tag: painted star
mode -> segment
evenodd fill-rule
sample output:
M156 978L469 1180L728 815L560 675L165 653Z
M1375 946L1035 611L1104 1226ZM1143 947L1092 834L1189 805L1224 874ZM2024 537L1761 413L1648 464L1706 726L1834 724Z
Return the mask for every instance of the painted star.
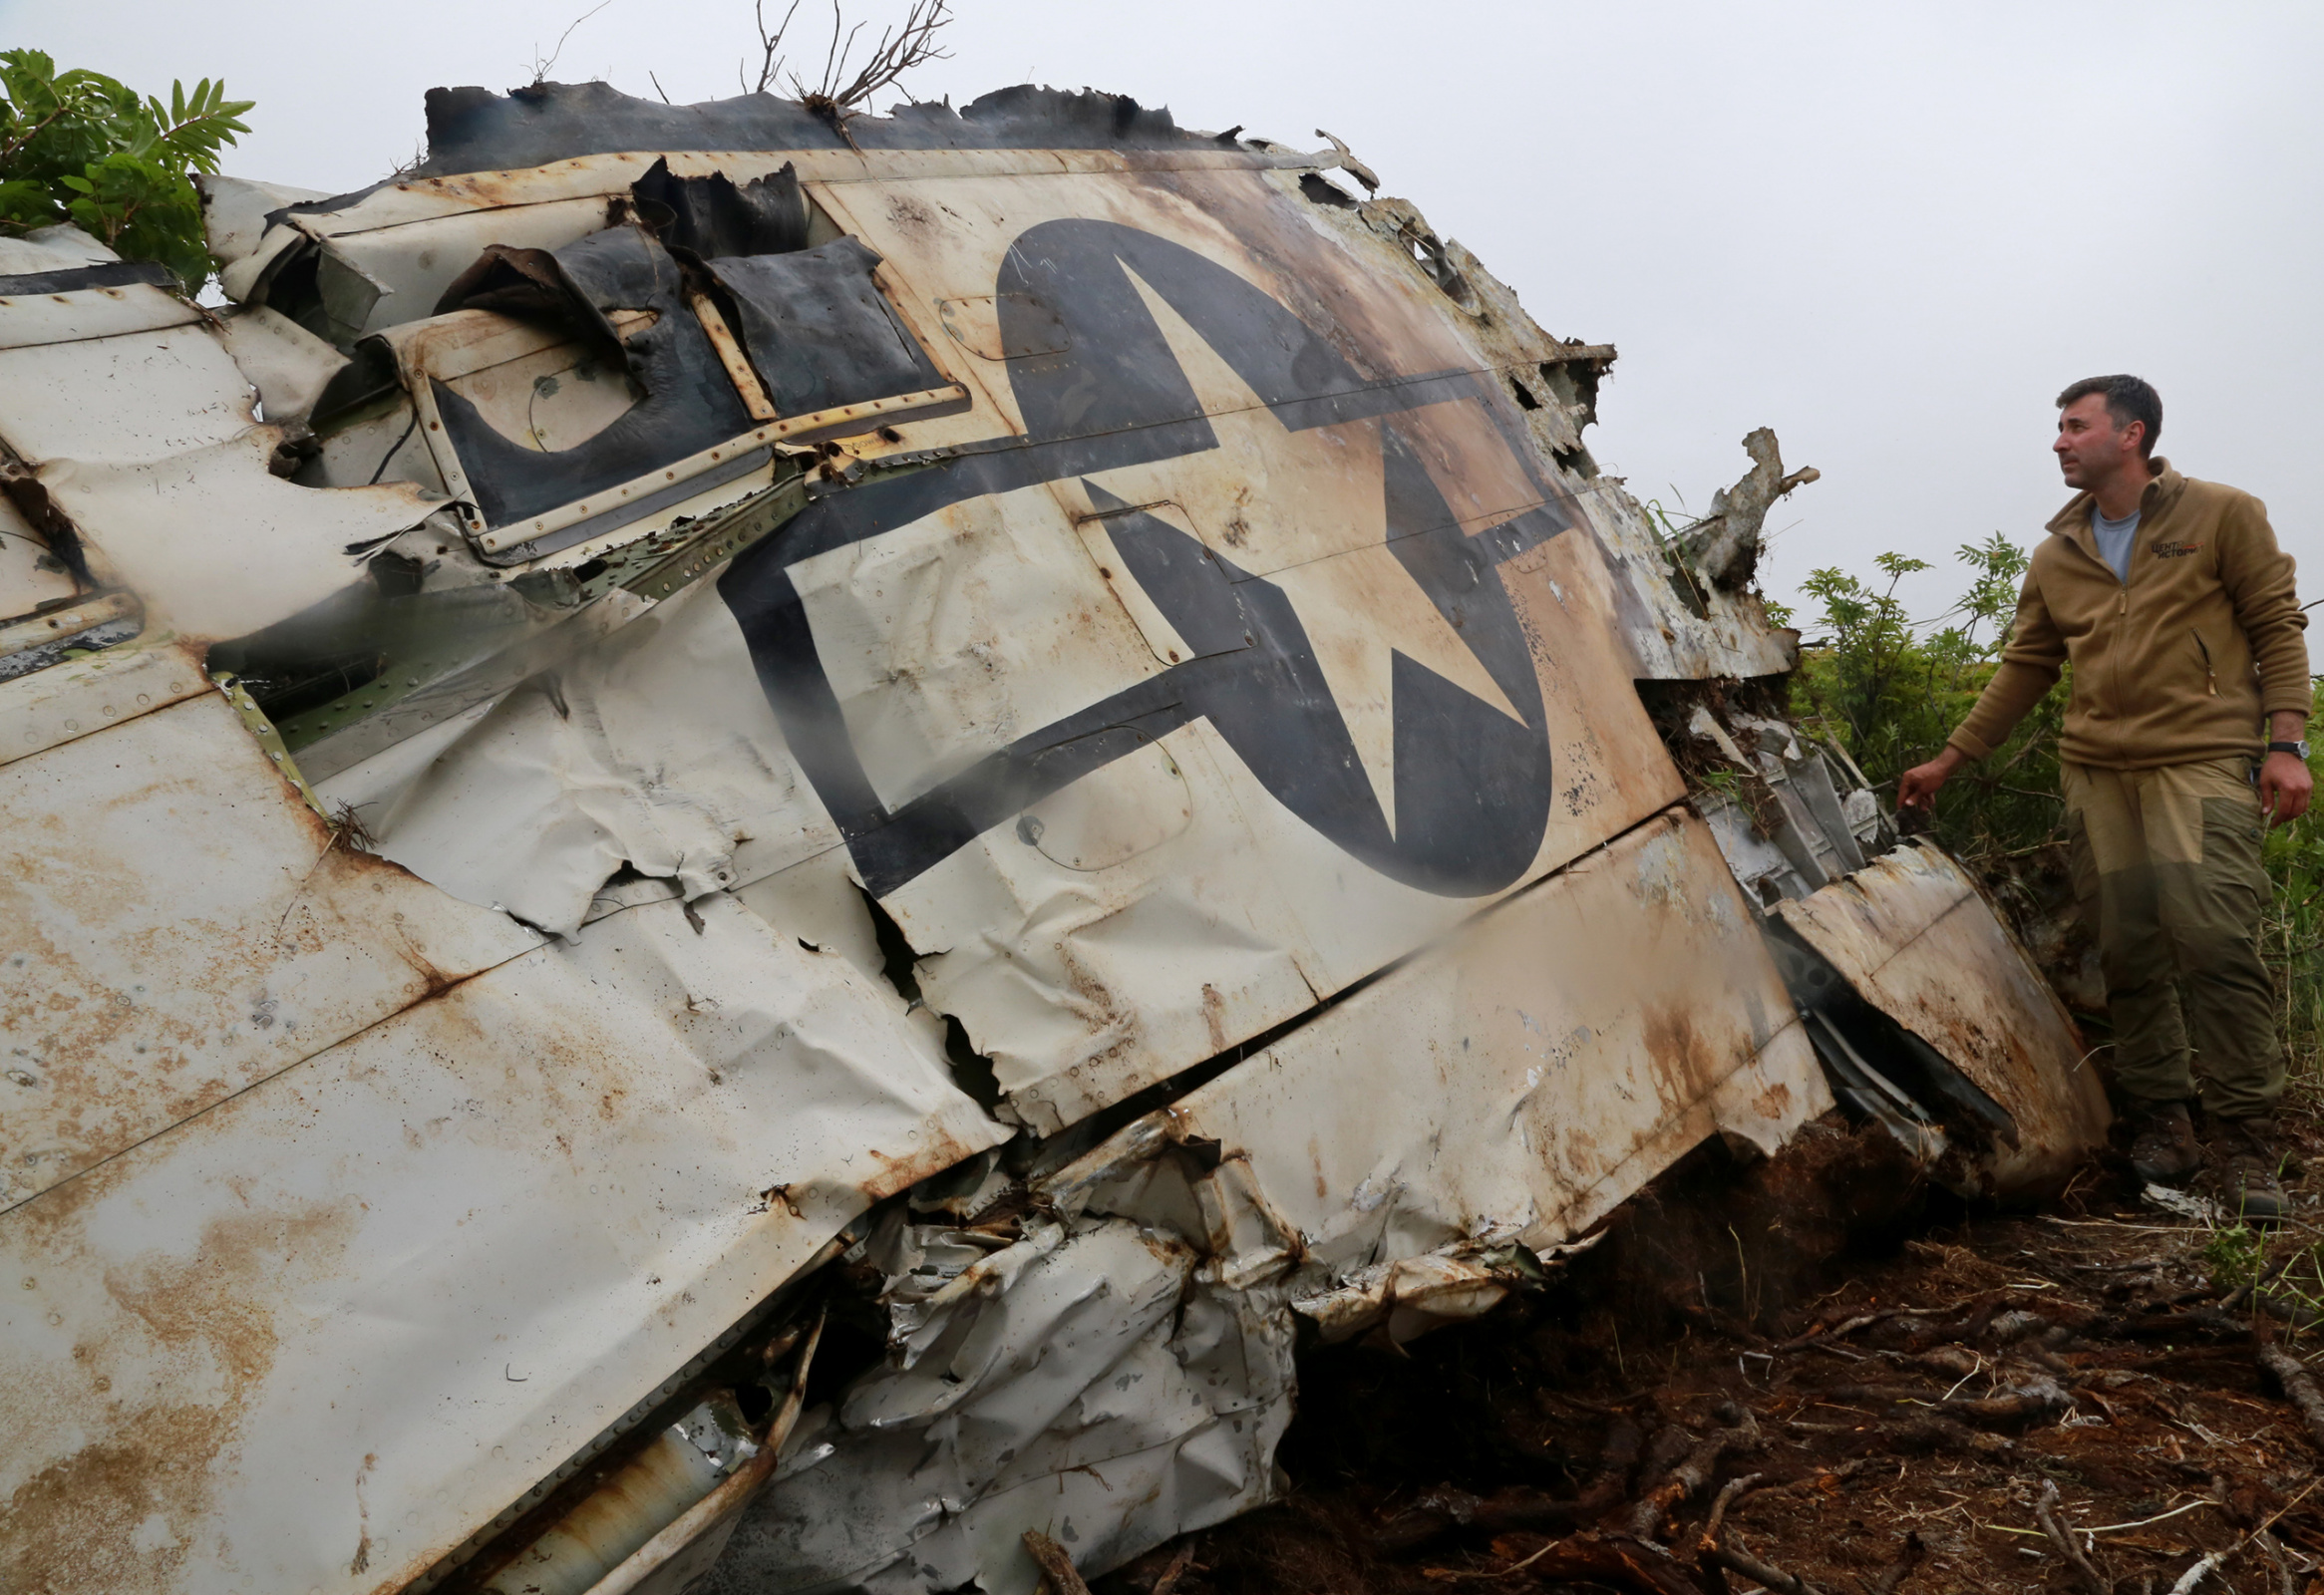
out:
M1179 460L1114 470L1094 478L1127 503L1174 503L1196 536L1238 568L1282 588L1295 607L1387 822L1395 824L1393 659L1400 654L1513 720L1523 719L1452 626L1387 545L1380 422L1359 421L1290 431L1160 295L1140 281L1141 292L1212 422L1219 448Z

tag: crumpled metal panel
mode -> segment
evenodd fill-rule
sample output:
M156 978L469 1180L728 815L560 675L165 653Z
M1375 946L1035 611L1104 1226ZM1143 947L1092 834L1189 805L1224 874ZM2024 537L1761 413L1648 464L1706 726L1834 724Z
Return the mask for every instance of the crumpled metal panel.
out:
M1266 1219L1252 1245L1327 1274L1302 1281L1309 1292L1345 1284L1373 1261L1467 1245L1517 1244L1545 1252L1580 1234L1682 1152L1717 1134L1765 1154L1831 1100L1762 939L1756 909L1742 897L1701 820L1674 808L1478 917L1446 940L1144 1122L1049 1185L1055 1200L1114 1212L1097 1182L1116 1180L1142 1138L1216 1140L1222 1162L1245 1161ZM1221 1254L1222 1270L1258 1271L1236 1248Z
M908 1229L870 1257L920 1288L897 1296L950 1296L923 1321L894 1367L855 1382L835 1411L818 1410L794 1436L775 1483L743 1516L704 1595L773 1595L840 1588L895 1595L972 1585L990 1591L1031 1591L1039 1574L1021 1546L1024 1531L1037 1528L1068 1545L1078 1565L1102 1570L1170 1535L1227 1518L1268 1498L1272 1450L1290 1417L1290 1334L1265 1292L1228 1291L1197 1277L1198 1252L1182 1239L1123 1219L1035 1224L1018 1257L994 1253L977 1276L942 1278Z
M426 520L441 499L407 483L325 489L301 487L269 473L269 460L285 434L255 420L251 386L216 333L188 307L151 286L79 291L110 308L94 311L95 337L41 309L39 300L0 303L0 440L26 463L115 579L144 598L150 620L194 637L213 638L249 632L306 608L364 578L352 549L372 546ZM232 528L233 556L223 558L212 536L188 534L188 527Z
M159 331L201 323L202 313L188 302L153 284L135 283L114 286L73 288L58 293L0 295L0 349L15 350L57 343Z
M1910 842L1870 861L1864 868L1801 899L1782 902L1772 910L1829 962L1859 994L1937 1051L2016 1120L2016 1139L1991 1148L1991 1178L2004 1191L2056 1187L2104 1139L2112 1116L2098 1073L2089 1066L2074 1026L2062 1004L1957 861L1931 845Z
M1266 172L1218 170L1156 180L1131 173L954 178L943 185L952 220L935 229L904 182L812 182L815 198L878 252L896 312L980 399L972 420L1012 448L950 461L879 490L936 495L929 513L875 510L876 537L851 528L855 493L832 493L720 583L729 620L700 592L554 673L555 692L519 693L442 748L409 790L355 779L325 784L328 797L369 797L385 852L441 884L559 931L579 922L593 887L621 866L681 877L688 892L751 884L848 836L855 868L923 954L922 989L993 1061L1012 1113L1047 1131L1290 1017L1675 798L1678 781L1628 683L1629 659L1594 599L1608 584L1594 547L1555 535L1567 505L1440 303L1443 292L1383 237L1331 231L1293 183ZM1047 227L1074 248L1149 250L1176 299L1144 288L1121 328L1060 296L1068 343L1097 359L1100 338L1153 340L1157 375L1186 382L1185 410L1148 410L1127 443L1110 434L1071 480L1043 481L1020 431L1041 428L1050 390L1006 360L999 372L945 330L941 306L999 282L1022 239ZM1423 850L1444 825L1395 790L1399 739L1423 718L1406 701L1433 682L1522 735L1558 776L1501 777L1526 798L1490 822L1533 827L1490 884L1433 881ZM1269 623L1294 625L1348 743L1345 797L1311 798L1252 768L1269 741L1262 684L1223 677L1229 710L1191 719L1169 711L1179 664L1254 648ZM1136 749L893 869L866 861L927 842L892 842L1013 742L1063 738L1079 716L1137 739ZM1375 363L1323 399L1258 405L1216 316L1258 314L1296 330L1295 310ZM1261 618L1210 648L1161 616L1133 569L1132 535L1224 561ZM754 607L777 565L838 713L832 725L780 724L747 700L771 672ZM1485 549L1502 606L1431 595L1392 540L1444 527ZM1379 858L1353 868L1332 807L1381 812ZM851 763L887 822L830 813L832 770ZM1030 484L976 493L944 482L986 460ZM1397 493L1435 502L1440 521L1392 522ZM1204 255L1174 241L1198 186ZM1279 233L1279 262L1263 269L1238 239ZM1168 722L1135 730L1148 698Z
M54 554L43 535L4 495L0 495L0 637L6 637L8 623L72 599L81 589L75 576ZM15 664L14 651L0 652L0 674L7 674Z
M541 1479L753 1308L866 1204L990 1145L1002 1134L951 1083L939 1050L841 958L812 952L716 894L694 905L660 902L601 920L570 945L540 948L424 1001L0 1216L0 1247L13 1287L0 1304L0 1578L10 1587L100 1591L400 1588Z
M1203 442L1097 452L1076 478L942 510L928 522L826 554L794 574L852 730L875 746L865 770L893 807L1000 742L1098 702L1126 717L1190 661L1262 643L1262 604L1283 602L1304 627L1370 800L1398 816L1398 653L1501 716L1519 712L1491 670L1492 614L1444 615L1396 552L1403 472L1474 544L1517 538L1496 565L1518 657L1538 684L1540 721L1560 774L1525 860L1497 887L1448 889L1376 859L1357 869L1307 799L1259 761L1250 729L1215 715L1157 735L1159 750L1086 777L1031 811L1032 825L990 831L881 897L922 952L930 1001L961 1018L1027 1121L1050 1130L1338 990L1675 796L1674 776L1628 690L1620 643L1580 597L1592 584L1592 552L1555 535L1571 505L1515 430L1514 407L1446 310L1442 291L1383 237L1338 228L1290 182L1240 172L1173 179L973 177L945 183L946 224L935 228L902 182L810 183L817 200L888 257L898 310L1012 426L1042 437L1049 403L1035 360L965 360L941 307L1012 288L1013 254L1130 261L1120 327L1075 310L1061 274L1025 289L1094 362L1107 334L1181 373L1188 414L1204 417ZM1286 314L1370 366L1346 379L1356 418L1339 422L1262 402L1221 328L1246 311L1162 239L1180 239ZM1182 539L1231 572L1250 625L1211 644L1153 613L1159 576L1121 579L1141 557L1129 538ZM1101 814L1120 830L1045 852L1041 838L1096 829ZM1425 840L1425 817L1402 813L1402 835ZM1275 240L1265 257L1240 244L1261 235Z
M982 1590L1030 1595L1039 1573L1019 1543L1027 1528L1050 1534L1090 1573L1272 1495L1267 1462L1287 1414L1297 1316L1339 1339L1382 1321L1401 1334L1487 1310L1505 1294L1515 1255L1552 1256L1678 1156L1715 1134L1769 1152L1831 1102L1756 923L1702 822L1680 808L1652 818L1591 855L1512 895L1422 955L1036 1185L1033 1211L1003 1250L993 1232L906 1221L900 1208L861 1250L888 1280L891 1359L803 1426L770 1491L748 1511L710 1588L723 1592Z
M839 837L801 775L752 668L742 635L713 587L690 587L611 633L570 651L554 668L445 727L410 759L400 747L320 784L325 799L360 804L383 855L470 899L492 902L559 936L577 931L603 883L623 869L677 882L688 898L757 880L838 844Z
M0 768L0 919L10 927L0 971L0 1024L9 1090L0 1096L0 1208L14 1205L453 984L536 946L540 939L500 914L473 907L346 845L292 791L214 691ZM0 725L12 694L30 695L33 680L0 686Z
M1619 479L1598 476L1580 441L1580 427L1595 417L1589 404L1569 404L1558 392L1575 349L1543 334L1511 290L1455 240L1442 244L1445 259L1477 297L1482 311L1474 334L1493 365L1509 374L1534 402L1523 418L1542 449L1585 477L1577 501L1612 575L1611 610L1633 659L1633 678L1648 680L1709 680L1786 674L1798 665L1798 633L1771 624L1758 593L1729 591L1678 567L1672 548ZM1426 229L1401 201L1380 200L1363 208L1368 220L1412 232Z
M83 737L96 735L156 710L213 690L194 650L163 636L143 636L83 657L67 659L0 684L0 768Z

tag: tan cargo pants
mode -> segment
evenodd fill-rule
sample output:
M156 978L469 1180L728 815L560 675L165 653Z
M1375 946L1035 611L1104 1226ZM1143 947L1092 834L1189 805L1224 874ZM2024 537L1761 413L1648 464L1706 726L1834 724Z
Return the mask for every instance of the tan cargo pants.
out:
M2208 1115L2239 1118L2268 1114L2284 1088L2285 1068L2276 1030L2274 989L2259 950L2260 919L2271 888L2260 862L2263 819L2247 760L2233 758L2129 773L2066 764L2062 770L2074 890L2096 934L2115 1035L2115 1067L2120 1086L2136 1099L2172 1100L2195 1096L2194 1063L2199 1060L2201 1102Z

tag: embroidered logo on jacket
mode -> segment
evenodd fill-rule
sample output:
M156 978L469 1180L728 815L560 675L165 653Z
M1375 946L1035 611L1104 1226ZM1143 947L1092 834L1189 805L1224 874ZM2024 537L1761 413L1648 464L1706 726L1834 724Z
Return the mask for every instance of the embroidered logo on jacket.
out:
M2199 552L2203 544L2197 543L2158 540L2152 546L2151 550L2157 558L2175 558L2187 556Z

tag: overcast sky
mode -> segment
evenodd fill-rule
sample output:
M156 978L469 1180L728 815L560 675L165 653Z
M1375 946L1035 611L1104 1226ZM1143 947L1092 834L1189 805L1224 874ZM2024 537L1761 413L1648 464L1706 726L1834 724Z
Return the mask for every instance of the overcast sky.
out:
M958 102L1020 81L1118 91L1172 110L1182 125L1306 144L1324 127L1508 282L1549 332L1619 345L1592 448L1640 495L1697 506L1747 466L1738 441L1755 425L1777 428L1787 463L1825 474L1772 514L1771 592L1788 598L1810 569L1901 550L1950 567L1954 547L1998 529L2027 544L2066 495L2048 452L2057 389L2083 375L2130 369L2157 383L2166 403L2162 450L2183 470L2259 492L2314 595L2324 596L2324 484L2313 463L2324 340L2319 164L2324 160L2324 6L2275 5L1526 3L960 0L950 60L922 68L909 87ZM414 153L431 85L520 85L590 0L0 0L0 39L152 89L211 74L259 105L227 170L332 191L373 181ZM551 75L690 100L730 95L754 33L741 0L613 0L572 30ZM1907 591L1925 613L1959 590L1950 568ZM850 15L882 21L901 9L893 0L850 0Z

